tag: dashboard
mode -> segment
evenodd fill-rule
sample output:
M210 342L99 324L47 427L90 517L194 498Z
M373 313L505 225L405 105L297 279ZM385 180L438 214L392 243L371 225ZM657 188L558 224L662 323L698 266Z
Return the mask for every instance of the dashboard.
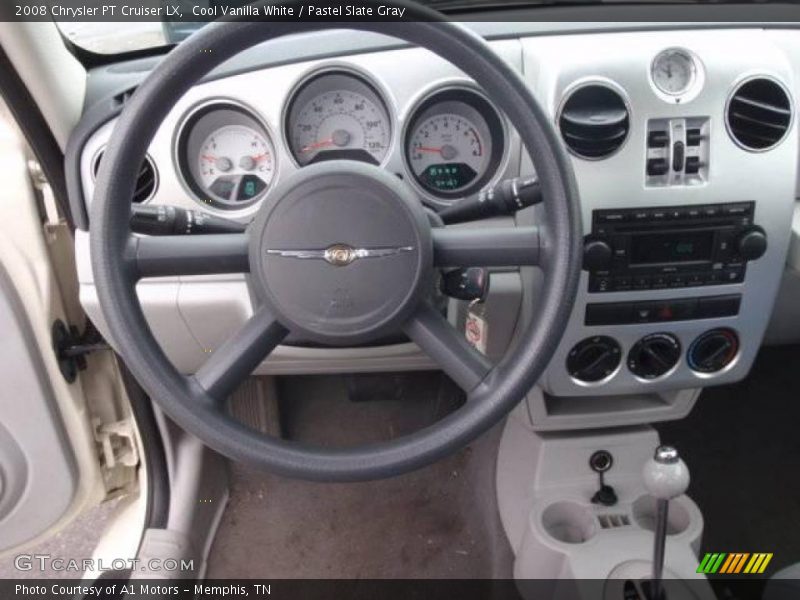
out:
M505 149L504 124L498 112L477 88L465 82L457 82L432 89L418 99L411 108L403 131L397 131L397 117L389 108L388 93L364 71L342 66L327 66L308 73L299 80L287 98L277 131L267 124L256 109L235 98L222 97L203 101L184 116L176 135L175 158L179 177L192 197L202 205L221 210L237 211L256 204L269 194L279 168L276 144L282 144L293 169L320 162L341 159L383 166L394 151L402 156L402 169L396 173L413 184L427 203L444 204L480 190L497 175Z
M651 30L527 35L514 29L525 24L506 23L489 26L498 36L491 46L518 71L551 117L571 157L580 192L585 238L584 264L577 301L563 338L539 386L549 410L570 412L563 399L604 399L609 408L646 395L662 406L684 391L740 379L747 374L764 336L780 288L792 235L798 183L797 97L800 86L800 42L794 32L756 28L690 30L664 26ZM268 55L269 45L251 51L249 68L235 65L197 85L175 106L152 142L134 201L195 209L247 222L285 177L311 163L343 158L377 164L410 184L423 204L436 211L508 178L536 176L516 134L485 92L452 66L424 50L379 41L348 53L346 32L329 32L341 51L334 56L287 60L275 65L258 64L257 54ZM179 368L191 373L253 310L244 277L210 276L151 279L139 283L139 294L154 333ZM411 343L403 342L365 350L283 346L258 369L262 374L421 369L433 366ZM493 271L485 312L492 333L486 353L496 357L511 343L518 324L534 317L541 272L533 268ZM90 204L95 171L114 126L114 114L94 122L75 143L73 203ZM76 240L82 301L90 317L103 327L89 266L88 236L79 230ZM536 206L516 214L517 225L537 224L543 208ZM454 300L448 305L453 322L462 322L468 307ZM306 35L283 43L301 54ZM510 224L505 218L486 222L487 227Z

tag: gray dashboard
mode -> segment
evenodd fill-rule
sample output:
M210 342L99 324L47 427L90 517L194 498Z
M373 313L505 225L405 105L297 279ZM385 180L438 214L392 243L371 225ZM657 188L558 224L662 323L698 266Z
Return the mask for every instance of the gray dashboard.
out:
M582 86L598 84L616 90L628 110L626 139L614 153L597 161L572 154L581 197L585 234L592 235L595 212L628 209L664 210L754 202L753 221L769 239L766 254L747 263L746 276L736 283L706 282L702 285L590 292L590 273L583 271L577 301L565 335L540 384L548 396L585 398L671 392L737 380L747 375L764 335L781 281L791 238L798 178L798 128L795 116L800 78L800 38L794 30L720 24L635 23L620 25L577 23L476 23L474 28L491 39L493 48L518 70L555 122L561 118L566 97ZM257 114L274 141L276 182L298 168L283 135L286 106L299 82L322 69L348 69L374 82L386 102L394 133L383 167L408 178L402 131L423 98L443 88L473 86L460 72L426 51L407 47L381 36L353 36L335 31L315 35L313 48L306 39L290 38L248 51L191 90L170 113L152 143L149 155L158 172L158 186L148 202L202 210L247 221L257 209L257 203L230 212L198 203L181 176L175 148L182 123L195 107L219 98L241 103ZM253 311L243 276L165 278L140 282L138 290L154 334L179 368L190 373ZM792 112L784 138L766 151L753 152L734 142L725 121L731 95L745 80L766 76L786 90ZM432 363L411 343L367 349L280 348L256 372L293 373L432 369ZM740 296L738 315L603 325L586 325L587 304L636 303L724 296ZM662 124L703 128L702 177L657 186L648 174L648 161L659 155L647 146L651 131ZM497 333L490 345L490 357L503 351L512 340L515 324L532 317L541 274L532 269L492 274L493 293L486 304L491 326ZM685 49L695 58L699 74L689 94L669 96L655 88L650 75L654 58L667 48ZM599 335L616 340L621 360L607 375L589 382L577 378L565 367L576 344ZM631 372L627 360L632 348L645 336L664 333L680 345L676 363L657 377L643 377ZM685 351L706 331L722 328L735 332L739 346L725 367L708 374L689 365ZM93 128L76 144L79 189L70 193L90 204L95 161L113 131L113 117ZM90 83L90 96L117 94L136 85L152 66L152 58L101 69ZM78 230L76 244L82 302L90 317L104 329L91 273L87 233ZM502 160L490 181L535 173L513 130L505 136ZM536 223L539 207L518 213L517 224ZM464 307L451 302L452 320L463 318ZM435 207L438 201L417 188L421 201Z

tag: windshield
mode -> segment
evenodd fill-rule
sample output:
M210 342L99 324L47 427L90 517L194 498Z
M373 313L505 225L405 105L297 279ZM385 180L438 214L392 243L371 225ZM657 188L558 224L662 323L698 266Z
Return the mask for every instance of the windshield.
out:
M68 39L80 47L93 52L103 54L116 54L161 46L179 41L168 39L168 29L160 22L56 22L62 33ZM182 26L192 25L191 30L185 31L187 35L202 24L186 24Z
M136 19L136 9L127 4L129 15L125 16L115 13L116 22L81 21L81 15L67 12L61 16L71 20L55 20L65 37L83 49L102 54L117 54L178 43L208 22L225 16L225 12L248 4L251 0L150 0L153 6L161 5L160 9L138 8L152 11L137 18L151 19L147 21L126 21L125 18ZM421 0L422 3L446 13L470 10L561 4L579 4L666 3L670 0ZM729 0L675 0L679 3L725 2ZM160 17L149 16L153 10L160 10ZM88 0L86 4L90 5L95 0ZM175 11L179 11L181 16L175 16ZM366 6L370 2L364 2L360 5ZM193 15L197 15L197 21L193 20Z

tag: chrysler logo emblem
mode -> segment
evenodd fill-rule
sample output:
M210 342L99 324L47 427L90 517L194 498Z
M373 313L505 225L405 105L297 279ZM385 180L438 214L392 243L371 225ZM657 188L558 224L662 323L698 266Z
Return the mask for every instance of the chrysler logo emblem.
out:
M290 258L314 260L323 260L334 266L340 267L349 265L358 259L367 258L379 258L391 256L413 251L413 246L365 248L354 248L345 244L334 244L322 250L299 250L267 249L266 254Z

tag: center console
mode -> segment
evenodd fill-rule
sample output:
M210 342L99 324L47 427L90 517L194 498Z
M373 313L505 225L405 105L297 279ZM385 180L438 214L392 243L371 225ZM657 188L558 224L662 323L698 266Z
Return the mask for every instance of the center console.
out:
M794 209L798 162L794 72L777 49L756 33L718 36L712 45L705 33L683 32L679 39L667 34L629 36L628 43L641 44L634 59L627 44L603 37L603 52L591 55L579 51L580 39L525 40L523 54L542 96L554 98L552 110L575 171L579 189L584 238L583 265L577 296L565 334L543 377L528 396L528 409L540 431L643 423L685 416L703 386L734 382L746 376L761 345L784 270ZM653 66L661 57L678 58L690 66L680 91L664 92L658 78L664 74ZM559 56L561 62L556 75L541 57ZM530 277L531 297L536 298L536 277ZM522 175L533 166L523 164Z

